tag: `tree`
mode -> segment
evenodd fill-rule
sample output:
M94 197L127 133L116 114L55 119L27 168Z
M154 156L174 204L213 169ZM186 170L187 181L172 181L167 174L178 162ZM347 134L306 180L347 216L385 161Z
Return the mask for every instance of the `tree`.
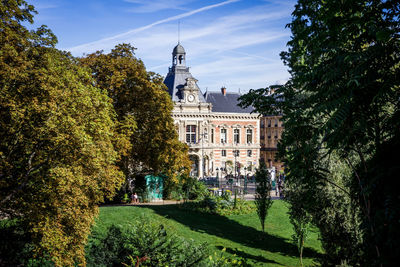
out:
M92 80L89 73L77 65L75 60L68 54L55 50L56 37L44 26L34 31L28 31L21 23L33 21L34 8L23 1L3 1L0 10L0 188L0 213L18 221L32 237L33 252L37 256L49 256L56 266L71 265L75 262L85 264L84 248L91 226L98 211L97 205L104 200L104 196L111 197L122 181L124 175L115 164L118 154L114 145L117 140L123 140L124 136L116 134L115 115L109 97L91 84Z
M130 140L132 148L122 159L120 164L128 180L132 180L139 173L163 173L169 177L165 184L167 188L178 182L177 176L181 174L188 174L191 164L188 155L188 147L178 140L171 114L173 105L160 75L151 72L147 72L142 61L133 56L135 48L128 44L119 44L108 54L104 54L101 50L80 59L81 64L89 68L98 87L107 92L111 98L118 117L119 122L132 130Z
M264 232L265 222L268 212L268 209L271 207L272 203L270 192L272 188L271 181L271 176L264 162L265 161L260 160L260 165L256 172L255 177L256 182L257 186L256 187L255 202L257 210L257 214L259 218L262 227L262 231Z
M326 211L330 218L338 217L347 222L355 221L355 227L345 229L345 224L338 227L344 236L333 241L337 248L328 265L339 264L341 260L346 260L352 264L391 264L397 261L394 256L400 252L399 202L392 202L400 195L393 190L395 183L394 174L399 172L400 161L392 159L383 160L399 145L399 111L400 83L399 50L400 46L398 13L400 5L397 1L311 1L299 0L293 13L293 20L288 26L292 32L292 38L288 44L289 50L281 55L291 74L290 80L283 86L276 88L275 94L268 96L269 88L252 91L242 99L244 105L253 104L259 112L272 114L283 113L285 129L279 148L280 157L284 159L288 174L285 182L304 186L303 203L315 222L323 218L318 209ZM349 213L347 209L338 205L329 206L333 194L344 195L355 214ZM328 229L319 224L323 237L334 236L335 229ZM345 170L335 177L335 162ZM351 253L352 244L360 244L355 253ZM315 197L316 190L319 198Z
M300 265L303 266L303 252L309 229L311 224L312 218L303 205L302 198L295 199L296 194L289 194L291 203L295 203L289 210L289 215L290 221L293 227L294 233L292 236L292 240L296 245L299 251ZM297 192L302 191L297 188L293 189ZM293 191L291 188L286 189L290 192ZM293 183L288 185L293 186Z

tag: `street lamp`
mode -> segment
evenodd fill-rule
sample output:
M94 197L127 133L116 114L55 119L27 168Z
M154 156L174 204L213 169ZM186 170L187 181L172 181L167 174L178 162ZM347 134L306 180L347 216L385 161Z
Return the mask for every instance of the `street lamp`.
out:
M244 167L245 174L244 179L244 192L246 195L247 191L247 181L248 183L247 178L247 167Z
M236 172L237 168L237 160L236 162L237 154L237 150L235 150L234 153L235 160L234 167L234 172L236 173L234 173L236 180L237 178Z
M201 143L202 159L202 167L201 165L203 176L202 178L204 179L205 167L204 152L203 141L204 143L203 139L207 136L207 133L202 132L204 133L200 134L201 138Z
M219 175L219 168L218 167L216 168L217 176L218 188L220 188L220 184Z
M237 156L239 156L238 154L239 150L238 152L237 148L234 152L235 162L234 167L235 175L234 173L236 180L236 184L235 186L237 191L238 187L239 183L238 183L237 168Z

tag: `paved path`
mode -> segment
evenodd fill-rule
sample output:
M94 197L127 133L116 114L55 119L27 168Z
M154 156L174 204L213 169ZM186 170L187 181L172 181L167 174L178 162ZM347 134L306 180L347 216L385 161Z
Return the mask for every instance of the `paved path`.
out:
M120 204L123 206L147 206L166 205L171 205L180 204L184 202L182 199L182 201L172 200L161 200L163 201L158 201L146 203L128 204ZM244 194L244 199L248 201L253 201L255 198L254 194L246 194L245 196ZM273 189L271 192L271 198L274 199L280 199L280 197L276 195L275 191Z

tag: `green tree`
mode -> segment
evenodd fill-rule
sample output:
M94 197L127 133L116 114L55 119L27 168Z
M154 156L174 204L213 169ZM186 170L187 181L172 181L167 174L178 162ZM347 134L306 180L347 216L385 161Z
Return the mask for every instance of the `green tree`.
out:
M2 1L0 8L0 174L0 213L20 222L32 238L33 251L36 256L48 255L57 266L71 265L75 262L85 263L84 248L91 226L98 211L97 204L103 201L104 196L110 197L120 185L124 175L114 163L118 157L114 142L125 137L116 135L113 108L107 95L91 85L92 80L90 74L78 66L70 55L54 49L57 40L50 30L43 26L33 31L28 31L21 23L33 21L34 8L23 1Z
M188 174L191 164L189 159L187 146L179 142L171 114L173 105L160 75L151 72L147 72L142 61L136 58L134 54L135 48L128 44L119 44L110 53L104 54L101 50L80 59L81 65L89 67L98 87L106 91L111 98L118 117L119 122L133 130L130 138L131 150L122 158L121 165L128 180L132 180L139 173L164 173L170 178L164 183L167 188L178 182L178 174Z
M271 181L271 176L264 162L265 161L260 160L260 165L255 174L256 186L255 202L257 210L257 214L259 218L262 227L262 231L264 232L265 224L265 220L267 216L269 207L270 208L272 204L270 193L272 188Z
M388 264L396 262L395 256L400 252L399 203L392 201L397 198L394 174L399 172L400 160L386 157L399 147L399 112L400 82L399 51L400 45L398 12L400 7L398 1L334 1L299 0L293 13L293 20L288 26L292 32L292 38L288 44L289 50L281 55L291 74L291 78L284 86L276 88L275 94L268 96L269 88L254 90L242 99L244 105L253 104L260 113L283 113L285 129L279 148L280 156L284 159L288 175L286 183L304 186L303 198L306 208L316 221L340 219L347 223L329 229L319 225L323 237L336 236L332 233L338 229L342 236L333 241L337 248L329 264L339 264L341 260L346 260L352 264ZM336 204L329 207L333 195L344 196L354 215L347 208ZM352 244L362 244L351 254ZM316 209L325 210L325 219L321 215ZM347 227L351 221L355 222L355 228ZM343 171L333 166L337 163ZM291 194L297 194L295 188Z
M312 218L303 205L303 198L294 199L297 194L289 194L291 203L295 203L289 210L289 215L290 221L293 227L294 233L292 236L292 240L296 245L298 249L299 253L300 265L303 266L303 252L309 229L311 224ZM289 188L285 188L288 192L292 191L290 187L294 184L289 184ZM296 188L295 191L298 192L303 191Z

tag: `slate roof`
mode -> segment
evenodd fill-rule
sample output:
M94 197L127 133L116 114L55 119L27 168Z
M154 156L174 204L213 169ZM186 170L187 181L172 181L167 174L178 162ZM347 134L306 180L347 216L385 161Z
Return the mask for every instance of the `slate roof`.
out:
M186 79L192 76L190 72L188 67L177 66L169 67L169 71L164 81L164 83L168 88L169 94L170 94L173 101L178 101L182 99L183 99L183 95L181 93L180 89L182 89L186 83ZM196 86L199 91L199 101L202 102L206 102L202 93L196 83Z
M182 45L181 46L178 42L178 45L175 46L173 50L173 54L179 54L177 53L185 54L185 50Z
M228 93L228 92L224 95L220 92L207 92L205 95L206 102L211 103L212 105L212 112L238 113L250 113L255 109L252 107L248 107L244 109L238 106L239 100L238 102L238 98L242 95L238 93Z

